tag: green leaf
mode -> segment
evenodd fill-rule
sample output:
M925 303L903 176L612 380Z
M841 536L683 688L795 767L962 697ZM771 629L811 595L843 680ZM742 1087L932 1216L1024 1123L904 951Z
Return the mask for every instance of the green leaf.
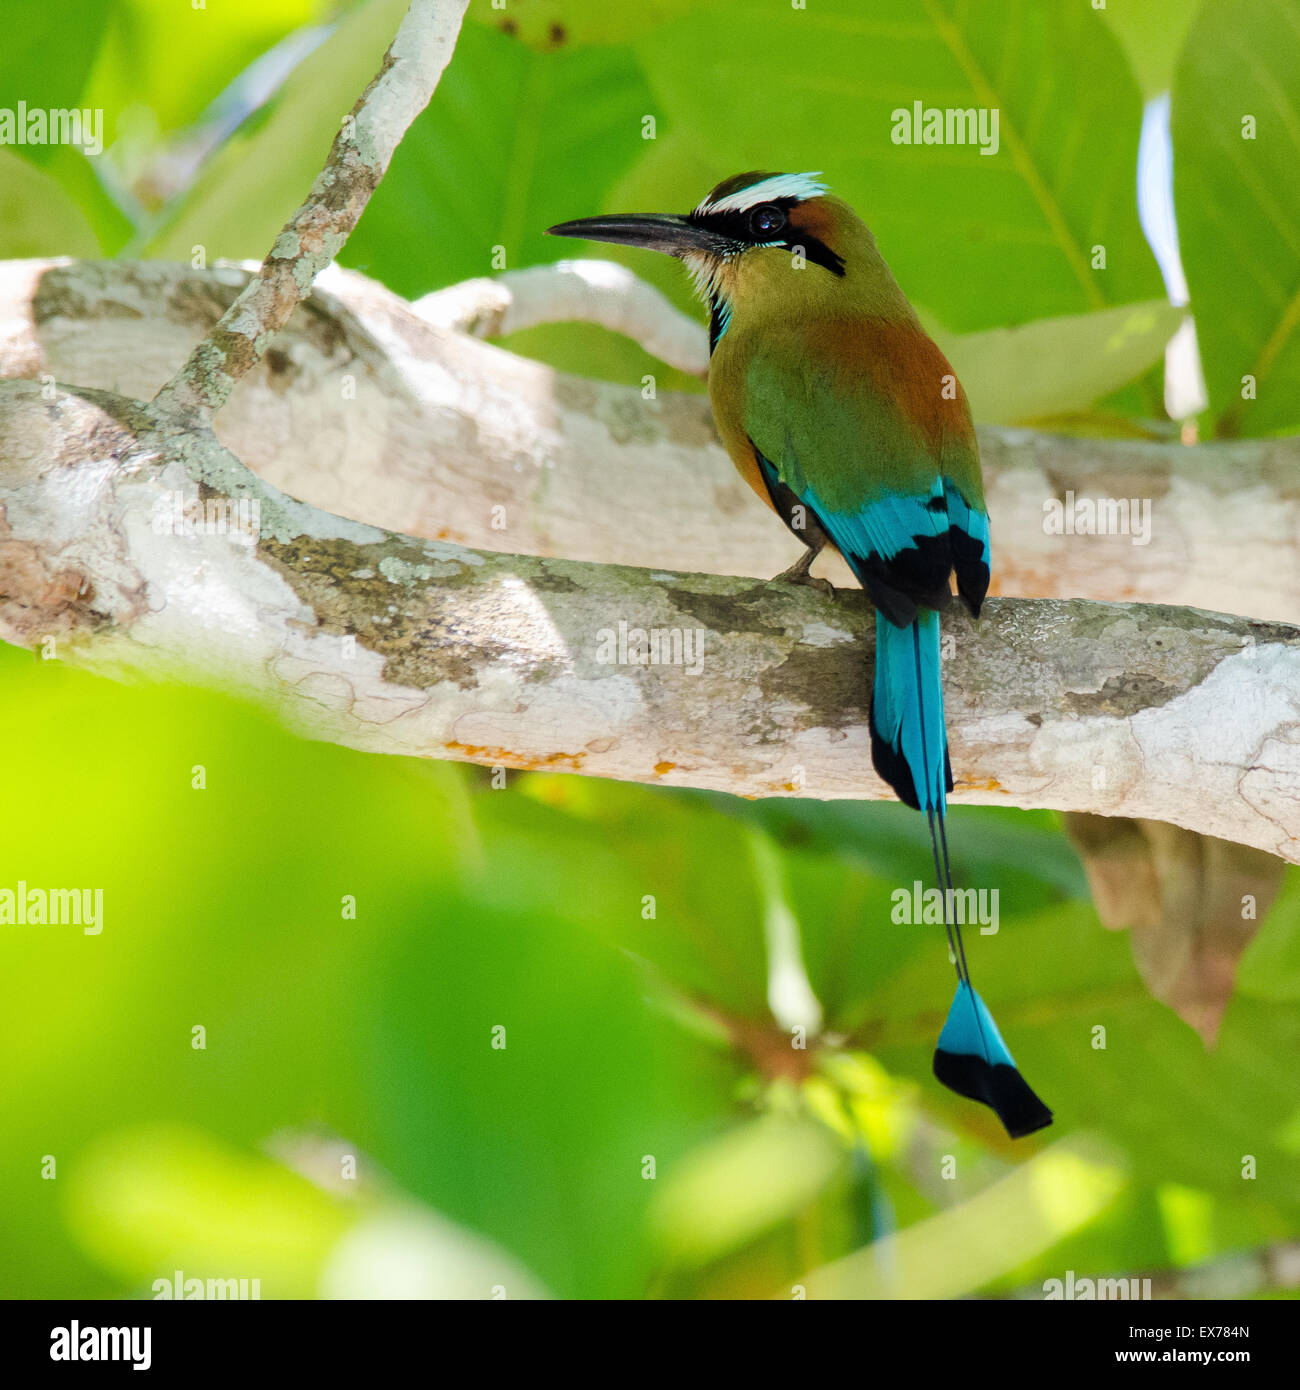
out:
M1151 97L1169 90L1177 57L1188 29L1197 11L1199 0L1110 0L1103 12L1123 46L1146 96Z
M687 13L698 0L639 0L636 5L613 4L606 0L510 0L505 8L494 7L491 0L472 0L466 18L537 48L551 50L573 45L620 43L652 28L666 19Z
M706 800L722 813L763 826L786 849L835 856L857 869L896 883L932 874L931 845L925 818L895 802L822 801L796 797L749 800L720 793L678 791L677 797ZM965 879L992 877L1022 895L1017 911L1034 910L1044 905L1052 892L1085 899L1089 892L1077 857L1062 835L1054 812L963 805L954 810L948 829L954 874Z
M4 146L5 172L0 190L6 234L0 253L6 257L75 255L92 256L118 249L129 233L129 225L100 185L94 160L69 145L21 145ZM0 49L0 104L15 109L20 99L31 110L71 109L96 111L104 106L86 87L107 32L118 22L120 0L52 6L42 0L11 0L4 11L5 40ZM44 181L29 179L9 167L11 157L37 167L46 175ZM113 139L115 111L102 109L104 145Z
M0 149L0 258L11 259L45 256L95 257L100 254L99 242L91 225L78 206L52 175L5 149Z
M1283 882L1283 889L1272 909L1267 912L1255 937L1243 956L1237 975L1238 992L1260 1000L1300 1003L1300 870L1288 865Z
M201 1130L168 1124L114 1130L87 1147L74 1167L66 1204L68 1222L79 1241L102 1265L152 1293L154 1279L171 1281L177 1268L190 1278L258 1278L261 1297L302 1298L315 1295L318 1273L332 1248L356 1217L343 1202L267 1158L225 1146Z
M642 1292L651 1269L645 1219L657 1183L647 1180L646 1157L665 1167L690 1148L725 1100L728 1074L668 1017L644 1004L644 981L636 965L564 920L571 901L554 892L521 911L497 910L474 899L445 893L432 897L387 953L388 966L377 986L369 1037L362 1040L361 1063L375 1085L376 1113L371 1134L387 1171L406 1189L446 1215L507 1245L550 1288L563 1297L634 1296Z
M903 11L885 0L821 0L806 10L715 4L637 41L660 111L713 168L715 180L746 168L823 171L830 185L866 218L906 292L959 332L1151 300L1162 293L1161 277L1138 224L1134 184L1142 98L1118 43L1099 12L1070 0L1010 6L926 0ZM986 157L975 146L895 144L895 111L911 112L916 100L931 108L996 109L1000 116L998 153ZM706 188L681 188L672 206L689 206ZM1106 269L1094 269L1094 247L1105 247Z
M120 253L134 231L134 225L106 190L103 177L105 154L91 159L80 150L63 146L58 150L44 167L44 171L57 181L64 194L74 202L96 236L100 255L108 256Z
M89 104L81 98L106 31L116 20L121 0L105 0L101 3L67 3L52 5L46 0L6 0L4 15L4 42L0 47L0 103L14 109L21 98L29 110L79 108ZM39 164L50 162L59 146L23 146L26 157Z
M574 254L572 248L544 235L548 225L599 208L610 186L642 152L641 121L653 104L635 59L623 48L587 48L540 53L476 26L463 29L456 55L432 103L410 129L341 258L409 298L461 279ZM504 262L493 257L503 247Z
M1081 410L1134 379L1163 356L1164 348L1186 313L1162 299L1081 315L1044 319L1012 328L1000 328L953 336L926 325L948 357L965 390L977 422L1015 424L1054 414Z
M1300 180L1295 173L1300 166L1300 21L1293 6L1249 0L1205 0L1184 46L1173 86L1171 119L1175 197L1182 259L1188 281L1214 429L1221 435L1261 435L1300 428ZM1243 399L1243 377L1253 377L1256 400Z
M118 0L114 6L101 6L111 17L85 93L84 104L104 109L108 137L115 138L122 117L134 109L147 112L152 128L159 137L192 123L246 66L291 31L327 15L330 6L322 0L223 0L198 8L172 0ZM185 54L185 62L177 62L177 52Z
M70 1245L59 1202L39 1200L64 1185L35 1178L29 1154L57 1154L61 1179L96 1138L138 1123L177 1122L247 1151L277 1129L319 1122L354 1136L369 1124L374 1082L358 1067L358 1043L374 1010L371 971L404 921L419 922L425 904L454 890L460 864L472 853L472 828L457 797L459 768L409 765L300 741L245 706L192 689L118 685L0 646L0 718L25 734L9 753L9 774L28 791L0 802L0 837L7 848L1 884L101 888L103 931L89 936L75 926L0 926L0 974L25 986L9 995L0 1069L8 1079L6 1138L0 1142L0 1182L25 1196L0 1214L0 1242L13 1259L0 1273L3 1296L52 1296L75 1289L121 1297L132 1289L94 1275ZM123 805L144 807L163 839L153 839ZM196 1023L206 1027L206 1050L191 1046ZM219 1211L195 1212L192 1221L220 1223ZM129 725L142 731L139 740L114 734Z
M731 819L647 788L569 778L556 785L544 779L527 784L541 795L554 795L555 805L537 805L528 798L485 795L476 801L476 818L488 849L478 889L485 902L520 912L536 902L554 902L571 922L650 965L660 981L689 998L720 1009L735 1019L768 1023L766 950L763 932L763 901L756 882L746 828Z
M670 1173L657 1193L650 1219L655 1238L668 1258L682 1263L703 1263L723 1255L804 1208L844 1167L845 1153L824 1127L787 1115L769 1114L736 1127L690 1153Z
M166 210L142 253L152 258L190 260L194 246L204 247L208 261L218 258L261 260L285 222L302 202L322 165L341 121L374 76L408 6L406 0L372 0L346 16L331 37L299 65L270 106L250 117L211 159L191 188Z
M970 1295L1020 1264L1049 1249L1103 1214L1122 1192L1127 1180L1122 1156L1094 1138L1072 1136L1031 1157L1017 1169L968 1200L914 1224L890 1239L887 1259L873 1244L808 1275L808 1296L814 1299L944 1299Z
M103 110L107 148L100 162L102 174L141 222L156 215L163 204L190 185L202 160L229 131L229 122L249 99L251 88L247 81L230 91L252 63L296 29L304 42L312 39L305 27L332 9L327 0L225 0L199 8L172 0L119 0L88 83L83 104ZM129 233L123 229L118 237L100 237L119 251ZM225 108L212 106L225 92Z

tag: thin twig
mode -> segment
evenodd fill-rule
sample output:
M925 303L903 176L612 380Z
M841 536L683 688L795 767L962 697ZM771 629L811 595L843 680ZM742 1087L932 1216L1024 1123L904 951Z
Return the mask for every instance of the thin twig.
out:
M578 259L506 272L499 276L476 278L427 295L411 306L418 315L434 325L483 337L496 337L543 324L570 321L592 322L633 339L652 356L695 376L707 376L709 359L708 340L703 323L684 315L663 294L621 265L605 260Z
M413 0L376 75L343 122L323 168L304 203L281 230L260 271L155 398L155 409L169 415L206 417L220 409L237 383L261 358L298 303L308 294L317 275L335 258L358 221L408 127L428 103L452 55L468 0Z

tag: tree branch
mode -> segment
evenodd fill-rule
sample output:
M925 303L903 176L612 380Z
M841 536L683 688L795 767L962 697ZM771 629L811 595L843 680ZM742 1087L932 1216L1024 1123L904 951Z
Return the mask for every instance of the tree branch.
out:
M436 327L468 333L480 338L498 337L547 323L578 321L594 323L635 340L650 354L685 372L706 378L709 359L708 337L702 323L683 314L664 295L624 267L611 261L578 259L506 272L495 278L477 278L424 296L411 306L414 312Z
M35 383L0 386L0 452L7 523L0 553L0 636L29 647L53 636L59 656L101 671L209 681L267 700L300 732L368 750L721 789L750 796L873 797L887 794L871 772L866 714L872 621L856 590L830 598L787 585L483 552L397 535L320 512L275 492L202 431L160 431L149 408L89 390L45 400ZM994 600L978 625L954 611L944 618L951 651L944 670L959 800L1151 817L1300 859L1300 632L1283 626L1175 608ZM244 504L258 534L178 533L171 519L186 496ZM661 665L644 663L637 629L660 630Z
M578 380L426 322L404 301L363 276L332 268L215 421L216 434L262 478L319 507L407 533L489 549L726 574L771 576L798 558L799 546L742 482L715 438L707 400L668 392L646 401L639 390ZM1300 621L1300 439L1244 440L1190 447L1119 439L1065 439L1023 429L981 428L980 439L994 531L996 588L999 594L1172 602L1287 621ZM31 261L0 265L0 376L50 377L147 401L223 314L247 282L245 270L115 262L66 264ZM1044 528L1044 505L1074 495L1151 500L1151 539L1143 546L1130 536L1050 535Z

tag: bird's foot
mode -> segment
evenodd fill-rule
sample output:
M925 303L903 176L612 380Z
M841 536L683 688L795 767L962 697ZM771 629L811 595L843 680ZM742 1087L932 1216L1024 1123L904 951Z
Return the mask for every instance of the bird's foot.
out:
M772 582L782 582L809 587L828 596L834 596L834 587L828 580L810 575L810 566L821 552L821 546L807 548L801 559L774 577Z

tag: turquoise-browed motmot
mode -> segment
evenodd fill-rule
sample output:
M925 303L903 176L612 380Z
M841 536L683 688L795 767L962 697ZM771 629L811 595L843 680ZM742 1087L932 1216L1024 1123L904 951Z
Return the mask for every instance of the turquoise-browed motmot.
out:
M814 175L749 172L723 181L689 215L603 215L551 227L554 234L641 247L674 255L685 263L711 312L709 393L720 438L744 478L807 547L804 557L781 577L801 581L824 545L836 547L876 607L875 675L870 711L872 758L877 771L905 803L926 813L958 986L935 1052L934 1073L948 1088L992 1107L1013 1137L1050 1124L1052 1114L1024 1081L970 978L953 900L945 831L946 793L953 788L943 713L939 612L951 599L950 579L976 619L990 578L989 532L976 439L967 401L946 358L924 331L863 222Z

